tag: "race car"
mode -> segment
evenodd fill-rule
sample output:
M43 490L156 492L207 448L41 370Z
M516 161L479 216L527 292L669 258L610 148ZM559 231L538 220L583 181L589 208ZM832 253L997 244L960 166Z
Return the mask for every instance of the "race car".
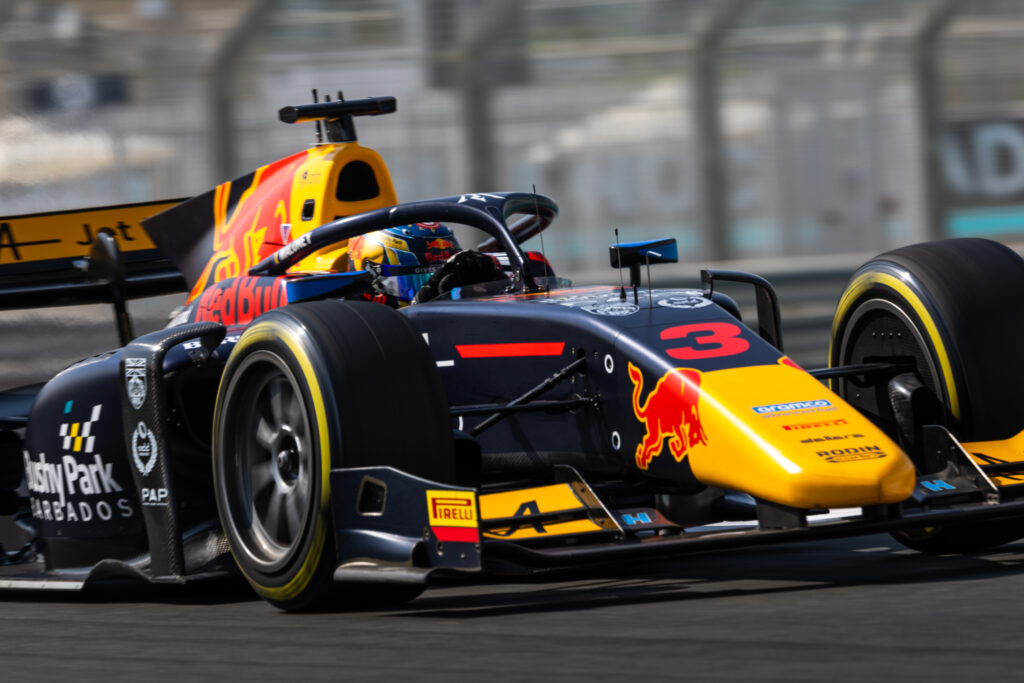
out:
M703 269L700 289L654 288L649 266L678 261L674 238L610 245L608 254L619 283L573 288L542 255L520 246L555 221L556 202L532 192L478 193L400 204L382 157L357 142L353 118L395 112L394 97L305 104L281 109L282 121L323 123L328 140L191 199L0 219L0 306L6 308L111 301L123 346L79 361L43 383L0 391L0 537L24 539L2 555L0 588L72 589L113 577L174 584L239 572L272 606L293 611L397 603L412 599L438 578L525 572L752 545L889 531L910 547L933 553L972 551L1024 537L1024 416L1018 394L1024 378L1015 345L1024 327L1015 299L1024 288L1024 261L1006 246L977 238L915 245L885 253L858 269L838 304L827 368L804 370L784 353L776 294L767 280L745 272ZM125 300L177 291L188 293L166 328L135 338ZM716 286L725 281L746 284L756 292L756 320L745 324L738 306Z

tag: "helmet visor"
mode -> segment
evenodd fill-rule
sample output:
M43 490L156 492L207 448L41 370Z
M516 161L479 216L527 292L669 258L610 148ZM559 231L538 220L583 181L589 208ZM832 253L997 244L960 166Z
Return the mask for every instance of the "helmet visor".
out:
M377 283L385 292L405 301L411 301L422 286L426 283L441 264L431 266L395 266L384 264L380 265L380 276Z

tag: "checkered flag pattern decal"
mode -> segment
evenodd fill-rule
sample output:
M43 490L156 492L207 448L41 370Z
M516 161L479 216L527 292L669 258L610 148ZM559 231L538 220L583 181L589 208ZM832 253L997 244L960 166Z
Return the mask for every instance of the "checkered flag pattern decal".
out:
M62 423L60 427L60 435L63 439L62 448L66 451L92 453L94 446L95 436L91 434L92 425L98 421L101 413L102 405L95 405L92 409L90 420L84 422Z

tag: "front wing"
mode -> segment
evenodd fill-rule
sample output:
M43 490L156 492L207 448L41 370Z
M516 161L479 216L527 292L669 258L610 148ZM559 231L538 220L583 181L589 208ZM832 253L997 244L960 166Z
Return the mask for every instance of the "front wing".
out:
M627 507L611 507L602 500L600 487L591 487L572 467L555 467L553 484L497 492L425 481L386 466L331 471L339 566L334 574L337 581L428 584L432 577L510 571L525 572L598 563L665 557L764 544L818 540L976 521L989 522L1024 517L1024 497L1012 487L997 487L955 439L942 427L927 427L931 446L947 455L942 471L919 475L913 496L900 504L836 510L797 510L735 494L735 520L707 525L679 526L653 507L631 504Z

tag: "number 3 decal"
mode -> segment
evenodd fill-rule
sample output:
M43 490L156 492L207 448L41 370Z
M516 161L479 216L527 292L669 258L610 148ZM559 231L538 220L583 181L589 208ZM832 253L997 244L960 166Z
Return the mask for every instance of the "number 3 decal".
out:
M681 340L684 345L667 349L666 353L673 358L684 360L704 359L741 354L749 349L749 342L741 337L741 328L737 325L725 322L707 322L669 327L660 333L661 340Z

